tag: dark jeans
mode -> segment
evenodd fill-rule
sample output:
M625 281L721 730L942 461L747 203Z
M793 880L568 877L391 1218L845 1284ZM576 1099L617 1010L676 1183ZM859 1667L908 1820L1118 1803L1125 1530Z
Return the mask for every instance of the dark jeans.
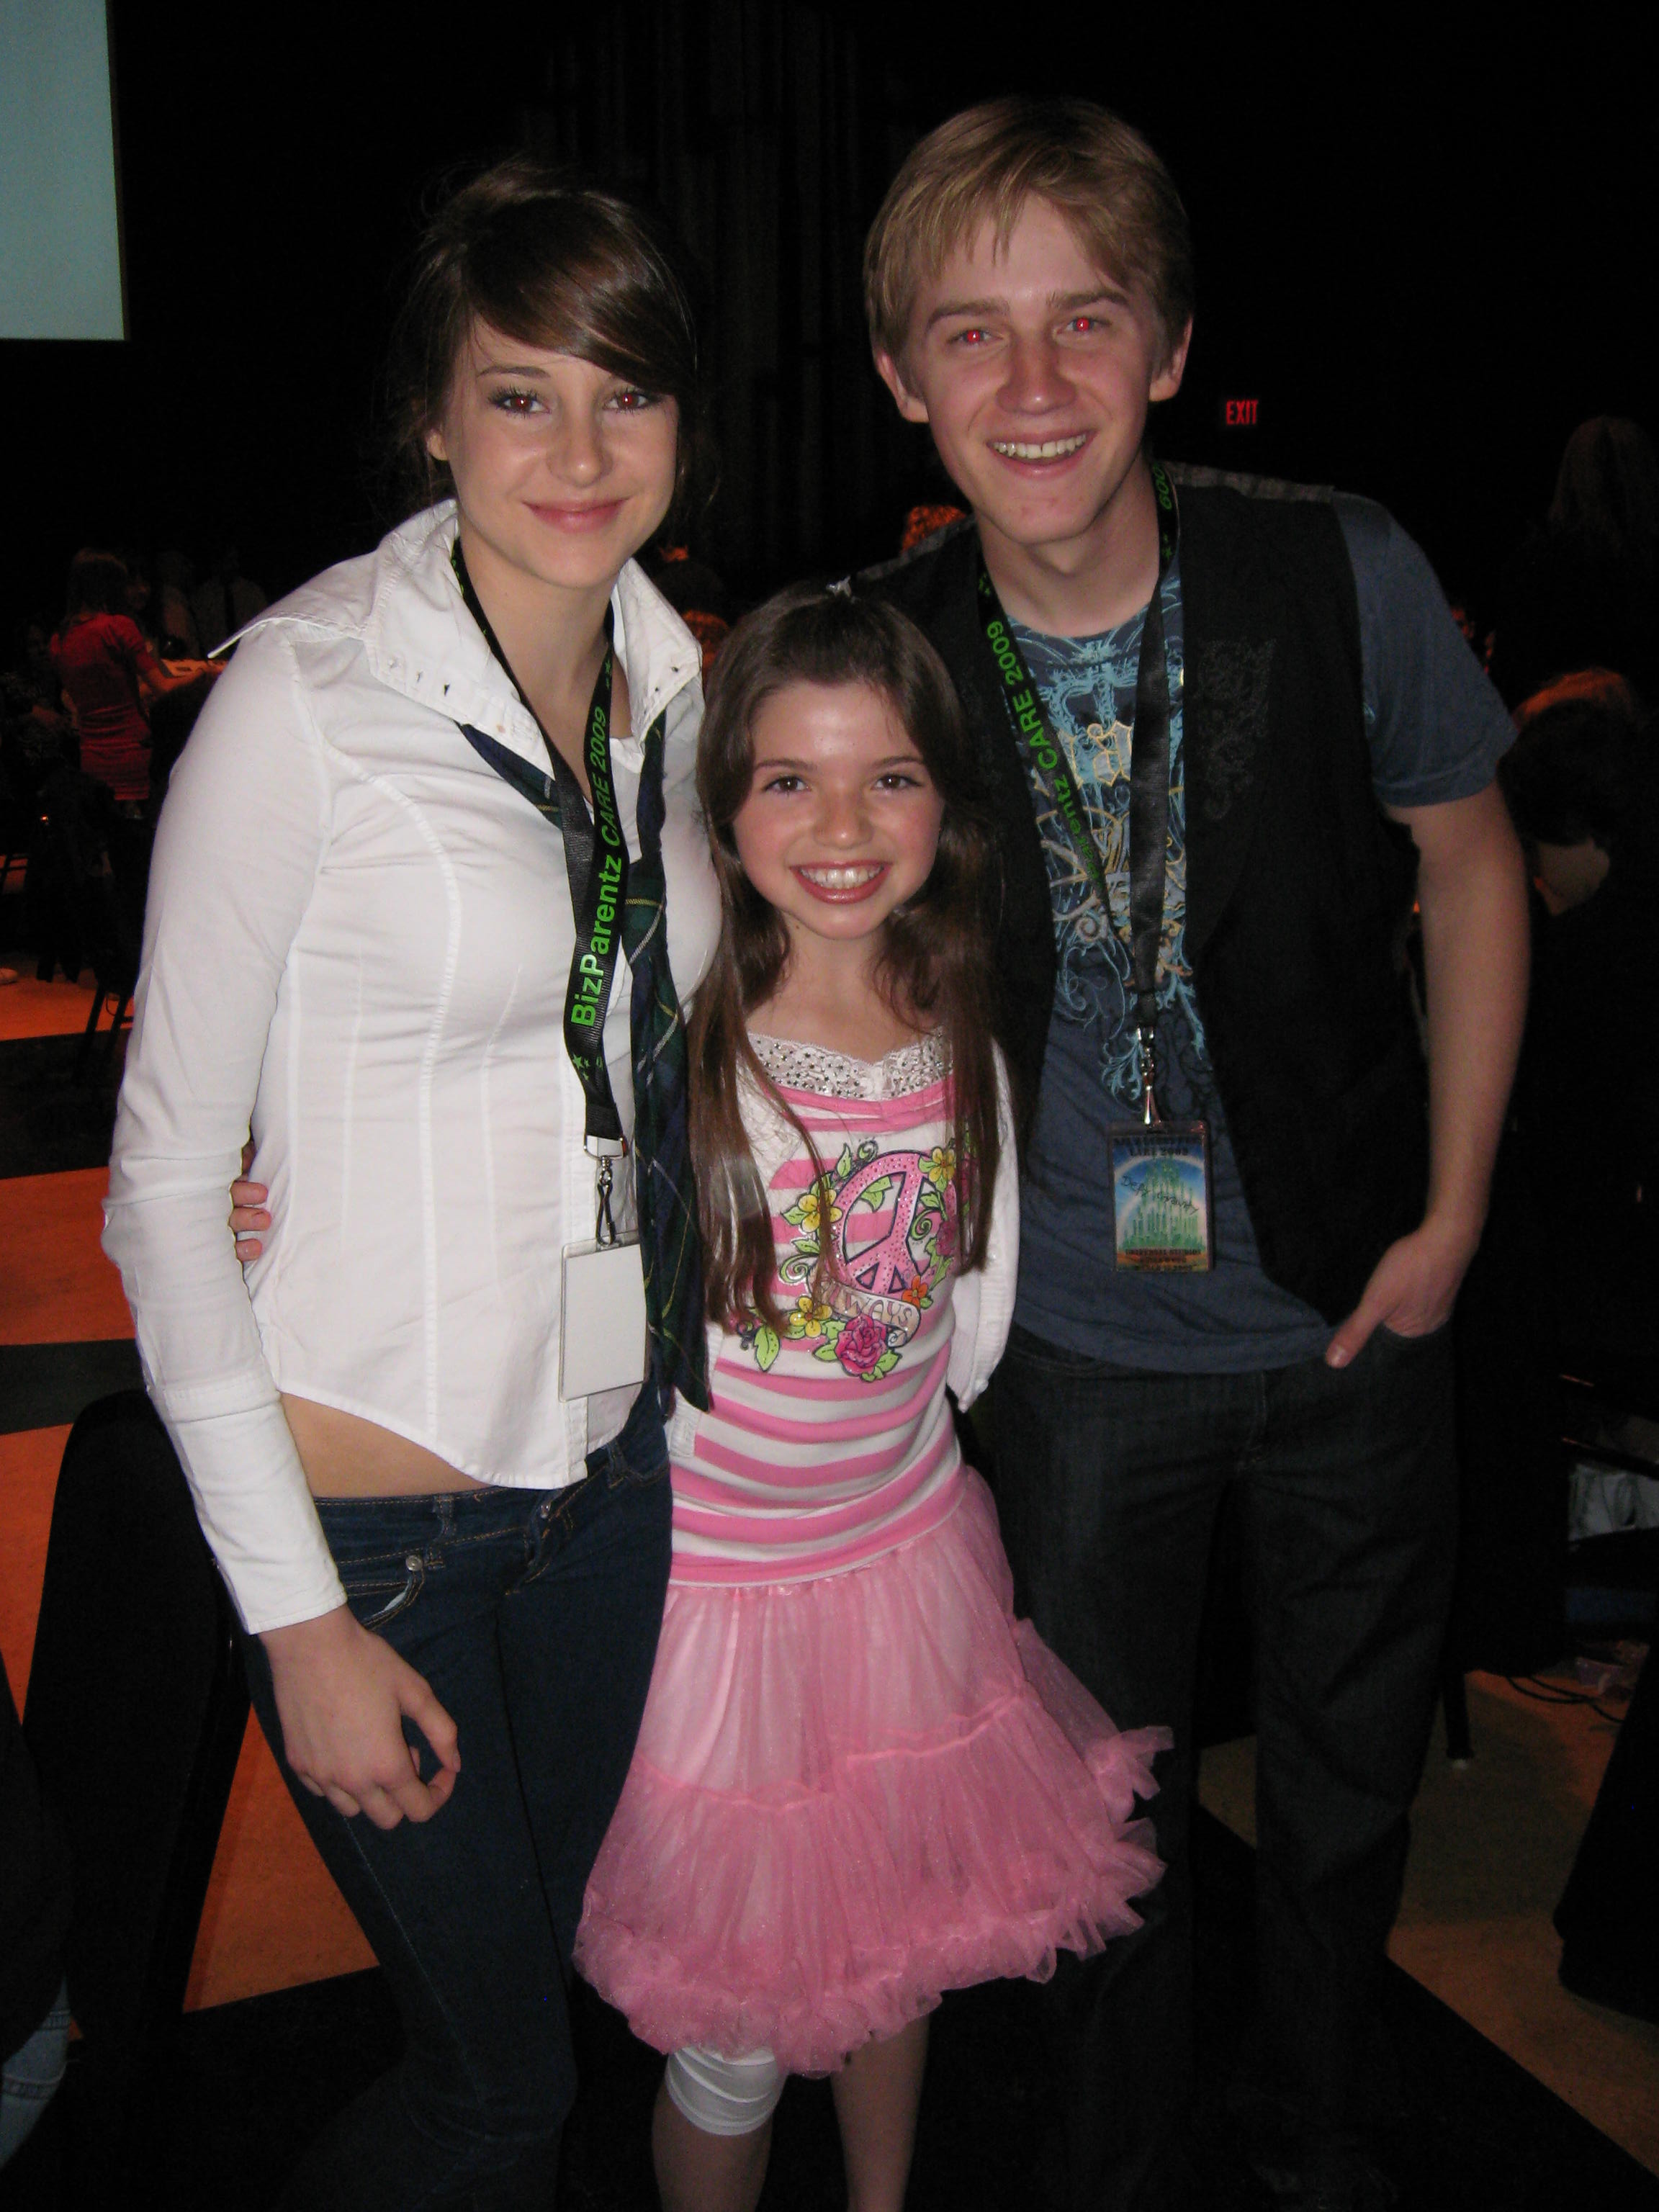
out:
M1241 1376L1150 1374L1073 1355L1016 1330L993 1388L999 1504L1019 1607L1122 1727L1170 1723L1177 1745L1160 1760L1153 1818L1168 1874L1144 1905L1146 1926L1086 1966L1063 1963L1048 1999L1064 2115L1066 2203L1098 2208L1158 2203L1192 2071L1192 1907L1188 1839L1196 1766L1192 1729L1196 1655L1212 1534L1223 1489L1239 1485L1254 1612L1257 1734L1259 2034L1253 2069L1265 2094L1316 2132L1362 2125L1389 2094L1375 1991L1401 1886L1407 1824L1432 1716L1454 1562L1455 1522L1449 1331L1410 1341L1379 1330L1346 1371L1315 1361Z
M402 2012L406 2048L402 2062L342 2114L306 2154L283 2198L284 2206L396 2212L443 2206L485 2212L552 2204L559 2133L575 2091L564 1983L588 1874L620 1793L644 1707L671 1564L671 1504L663 1428L649 1385L622 1437L590 1455L586 1479L562 1492L483 1489L441 1496L319 1501L319 1513L354 1613L422 1673L459 1728L461 1770L450 1801L428 1820L381 1831L361 1815L347 1820L296 1783L283 1758L269 1667L257 1637L246 1643L252 1701L307 1828L380 1960ZM422 1738L405 1723L427 1775L434 1766Z

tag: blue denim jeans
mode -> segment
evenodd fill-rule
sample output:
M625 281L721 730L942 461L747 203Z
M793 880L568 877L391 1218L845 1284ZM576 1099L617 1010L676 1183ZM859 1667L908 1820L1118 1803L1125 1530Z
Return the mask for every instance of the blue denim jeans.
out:
M1066 1960L1046 1994L1063 2107L1065 2203L1091 2209L1158 2203L1192 2072L1192 1908L1188 1838L1196 1769L1192 1726L1198 1642L1212 1539L1223 1490L1237 1485L1245 1530L1256 1674L1258 2033L1255 2069L1267 2098L1316 2133L1362 2125L1388 2094L1375 1992L1403 1877L1408 1809L1419 1781L1437 1690L1456 1542L1449 1331L1409 1341L1379 1329L1346 1370L1312 1360L1266 1372L1195 1376L1137 1371L1071 1354L1017 1329L993 1388L998 1501L1020 1609L1122 1727L1170 1723L1177 1743L1159 1762L1153 1816L1166 1877L1142 1904L1146 1925L1086 1966Z
M284 2206L410 2212L442 2206L489 2212L551 2205L560 2130L575 2093L565 1982L587 1877L621 1790L644 1706L661 1619L672 1547L667 1452L654 1390L647 1384L621 1437L590 1455L585 1479L551 1493L492 1488L437 1496L319 1501L319 1515L355 1614L420 1671L458 1726L462 1766L450 1801L428 1820L381 1831L361 1815L347 1820L297 1784L284 1761L268 1664L257 1637L245 1645L252 1701L308 1831L378 1957L403 2014L404 2058L332 2123L305 2155L283 2197ZM435 1766L423 1737L404 1724L427 1777Z
M71 2016L66 1984L61 1984L44 2019L15 2052L0 2057L0 2167L3 2167L27 2140L63 2080L66 2069Z

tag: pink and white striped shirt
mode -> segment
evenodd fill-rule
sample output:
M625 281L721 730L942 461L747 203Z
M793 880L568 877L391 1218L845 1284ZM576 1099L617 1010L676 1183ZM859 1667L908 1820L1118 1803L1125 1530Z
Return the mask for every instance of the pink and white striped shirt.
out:
M985 1267L964 1277L957 1266L957 1214L963 1164L955 1158L945 1054L939 1037L924 1038L873 1062L757 1035L753 1041L766 1071L812 1139L830 1188L827 1222L810 1158L788 1119L752 1087L744 1094L744 1122L773 1209L781 1328L711 1328L711 1410L703 1415L683 1406L672 1425L674 1581L728 1583L803 1579L847 1570L927 1532L948 1515L958 1494L960 1458L945 1385L966 1405L984 1385L1006 1340L1017 1261L1018 1200L1012 1131L1006 1131ZM812 1283L826 1234L832 1263L816 1296Z

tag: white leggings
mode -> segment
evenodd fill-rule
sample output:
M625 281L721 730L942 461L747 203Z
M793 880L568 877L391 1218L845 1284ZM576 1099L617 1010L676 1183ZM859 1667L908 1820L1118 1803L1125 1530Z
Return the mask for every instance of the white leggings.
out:
M717 2136L738 2136L757 2131L769 2122L780 2100L787 2076L772 2053L765 2049L732 2058L703 2046L686 2046L670 2054L664 2079L668 2096L680 2114L700 2130Z

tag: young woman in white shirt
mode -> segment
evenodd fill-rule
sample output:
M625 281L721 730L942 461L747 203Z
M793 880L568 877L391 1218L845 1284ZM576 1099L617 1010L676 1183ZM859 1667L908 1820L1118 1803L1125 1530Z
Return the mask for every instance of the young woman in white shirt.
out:
M665 1413L676 1386L696 1397L701 1328L678 1329L671 1285L682 1055L675 1005L699 980L718 927L718 897L691 809L700 659L691 635L632 563L683 489L695 428L696 345L685 293L654 230L621 204L515 161L455 195L427 234L399 333L396 392L407 441L443 501L270 610L246 634L176 770L159 831L105 1237L124 1276L148 1381L243 1620L254 1704L314 1839L375 1948L404 2010L407 2054L306 2154L284 2203L376 2208L545 2203L574 2079L562 1984L586 1880L626 1771L653 1661L671 1552ZM224 1231L224 1192L249 1127L279 1226L245 1277ZM644 1246L629 1245L635 1192L614 1133L634 1127L633 1064L652 1065ZM604 1327L567 1332L562 1252L608 1237L570 1314ZM620 826L633 898L616 915L605 822ZM567 869L573 778L587 803ZM599 1051L574 1062L597 996Z

